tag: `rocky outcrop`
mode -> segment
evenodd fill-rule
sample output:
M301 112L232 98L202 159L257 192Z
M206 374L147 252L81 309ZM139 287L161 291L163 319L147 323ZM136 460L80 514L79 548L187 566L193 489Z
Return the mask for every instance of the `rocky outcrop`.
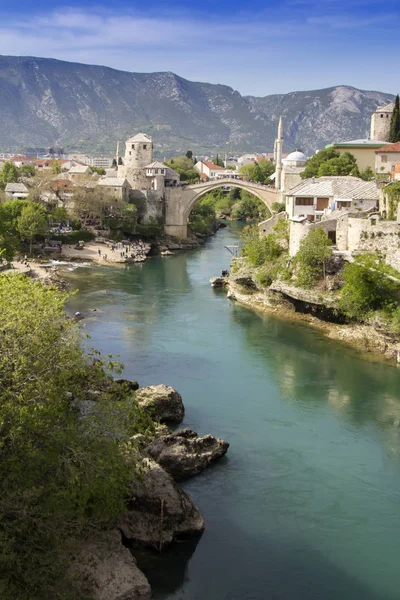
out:
M96 534L82 544L77 553L70 569L71 578L80 596L93 600L149 600L151 596L150 586L144 574L137 568L135 560L129 550L122 545L120 532L115 530Z
M119 522L119 527L127 543L153 547L159 550L174 540L184 537L199 535L204 531L204 521L198 509L187 494L176 484L171 476L159 465L151 459L144 459L143 463L144 471L143 478L135 484L132 484L131 495L127 512L122 515Z
M135 391L139 389L139 385L137 381L133 380L130 380L122 378L116 378L115 377L114 382L122 386L126 386L124 387L129 390Z
M214 461L225 455L229 447L229 443L221 439L216 438L210 435L199 437L197 433L189 429L185 429L178 432L156 438L143 450L145 454L156 461L160 465L171 475L176 479L192 476L198 474L210 465Z
M181 395L172 387L161 384L162 385L154 385L141 388L136 392L136 399L142 407L153 412L155 418L162 422L177 423L181 423L184 417L184 407Z
M228 279L224 277L214 277L209 280L212 287L225 287L227 284L228 286Z
M346 323L346 318L340 311L338 307L338 300L337 296L331 296L328 290L310 290L296 287L281 281L274 281L269 288L270 292L280 294L284 299L289 301L294 307L296 312L311 314L322 320L334 323ZM330 284L333 289L334 286L332 280Z

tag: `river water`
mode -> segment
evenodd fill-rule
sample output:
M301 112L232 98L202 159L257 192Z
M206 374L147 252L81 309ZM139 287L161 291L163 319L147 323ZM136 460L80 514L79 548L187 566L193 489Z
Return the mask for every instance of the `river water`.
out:
M206 520L206 530L199 542L179 542L161 557L149 555L139 563L150 579L156 600L399 600L400 592L400 371L394 367L365 361L340 344L327 340L307 326L255 313L227 300L223 292L211 289L208 279L229 265L229 255L224 245L237 243L237 228L233 226L222 230L201 249L122 268L87 267L71 273L72 288L79 287L79 292L70 302L70 309L89 316L85 321L91 345L106 353L119 354L126 367L125 376L136 379L143 385L165 383L176 387L183 397L187 412L183 425L203 434L210 432L231 442L228 455L212 468L184 484Z

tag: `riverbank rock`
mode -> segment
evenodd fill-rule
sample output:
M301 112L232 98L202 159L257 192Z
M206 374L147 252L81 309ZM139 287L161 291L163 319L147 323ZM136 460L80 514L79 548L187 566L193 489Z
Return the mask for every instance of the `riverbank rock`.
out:
M96 534L82 544L70 569L71 577L80 596L94 600L151 600L151 588L144 574L137 568L135 560L129 550L122 545L120 531L115 530Z
M184 417L185 411L181 395L172 387L162 384L160 385L154 385L141 388L136 392L136 398L140 405L146 409L153 410L156 418L162 422L181 423Z
M130 380L122 378L115 378L114 381L117 384L126 386L128 390L136 391L139 389L139 385L137 381L133 380Z
M214 277L209 279L210 282L212 287L225 287L227 284L228 286L228 279L224 277Z
M221 439L216 438L210 435L199 437L197 433L189 429L185 429L178 432L156 438L143 450L145 454L156 461L160 465L175 479L180 479L198 474L206 468L214 461L225 455L229 447L229 443Z
M190 536L200 535L204 529L204 521L198 509L187 494L176 484L171 476L154 461L150 459L144 459L143 463L144 469L143 479L131 485L131 499L128 504L128 511L120 517L119 527L126 541L134 545L150 546L160 550L166 545L177 539Z

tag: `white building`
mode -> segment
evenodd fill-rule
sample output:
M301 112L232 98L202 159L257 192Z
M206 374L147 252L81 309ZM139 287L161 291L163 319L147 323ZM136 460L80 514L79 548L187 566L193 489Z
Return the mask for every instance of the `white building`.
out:
M28 188L22 183L7 183L5 189L5 194L7 198L20 199L26 199L28 196Z
M314 179L307 179L290 190L286 197L286 211L290 219L298 220L305 219L312 221L321 220L322 216L338 210L357 210L362 211L377 207L380 195L380 191L375 181L364 181L360 178L349 176L326 176Z
M214 179L216 178L219 172L224 170L224 168L209 161L199 161L193 166L200 174L201 178L205 178Z

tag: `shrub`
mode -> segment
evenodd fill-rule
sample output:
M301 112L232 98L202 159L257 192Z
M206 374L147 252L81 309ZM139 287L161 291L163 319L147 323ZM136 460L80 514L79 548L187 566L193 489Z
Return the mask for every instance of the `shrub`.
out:
M277 241L273 234L271 234L263 238L259 237L257 226L250 228L245 228L243 235L244 237L245 244L243 248L243 253L246 257L249 263L254 266L261 266L266 264L266 263L275 261L284 251Z
M52 240L60 241L64 244L75 244L79 241L83 241L88 242L93 240L97 236L93 232L85 230L79 230L63 234L50 234Z
M303 238L300 244L300 248L295 258L295 263L298 270L297 279L300 286L307 288L313 287L324 274L326 261L332 254L331 243L325 231L321 228L317 228Z
M358 263L352 263L346 265L343 272L344 282L340 302L340 310L350 318L360 321L364 321L370 311L381 310L392 310L396 308L398 303L398 295L400 288L400 284L388 278L383 271L376 267L372 267L366 264Z

